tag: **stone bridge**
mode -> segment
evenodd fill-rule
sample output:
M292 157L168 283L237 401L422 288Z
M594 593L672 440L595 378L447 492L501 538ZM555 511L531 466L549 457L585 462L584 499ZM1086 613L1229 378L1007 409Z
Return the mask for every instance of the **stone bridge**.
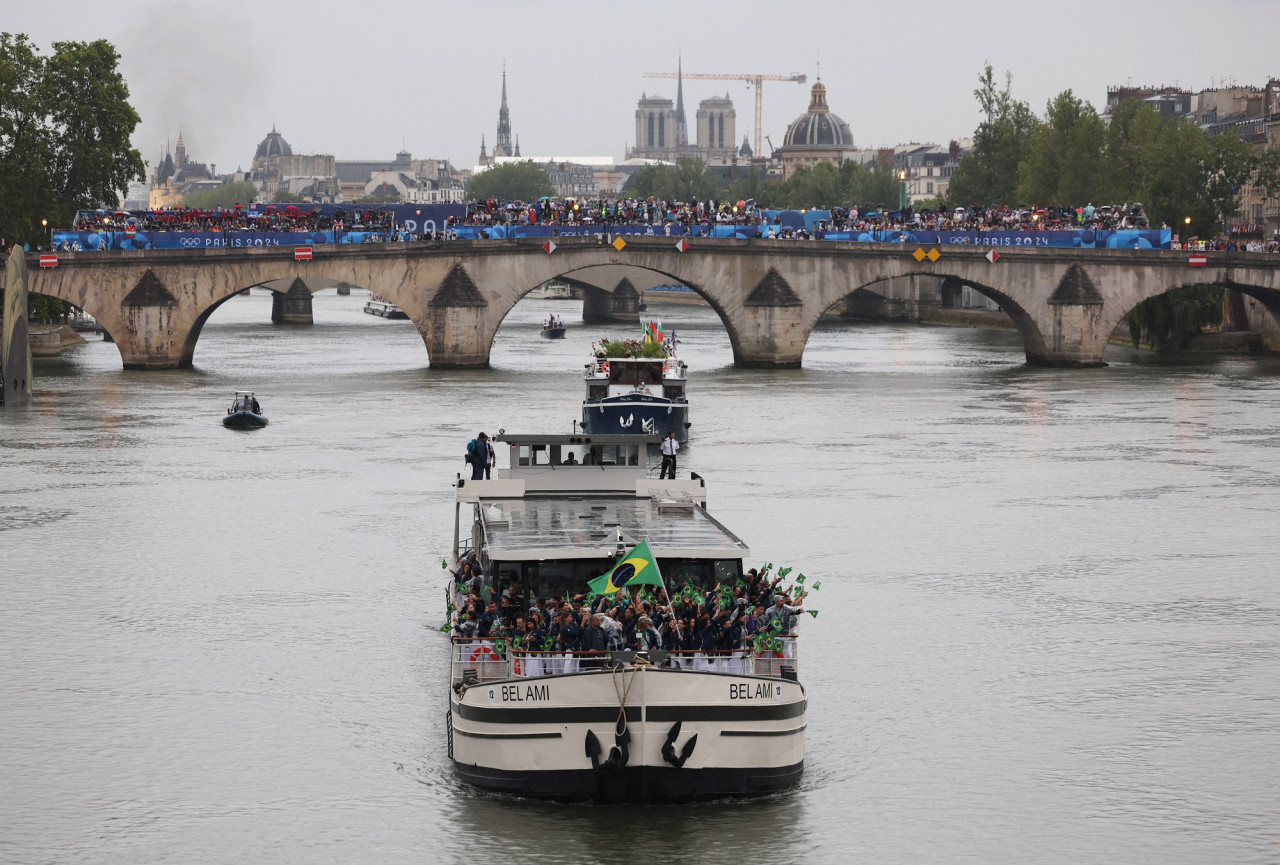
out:
M917 254L916 245L769 240L693 239L682 252L673 237L627 237L621 250L592 237L557 239L557 248L549 255L539 239L316 246L311 261L295 261L292 247L214 248L171 251L61 253L57 268L40 268L34 255L30 261L30 290L66 300L95 316L118 346L126 368L152 369L190 366L203 324L219 306L247 286L266 285L277 292L274 321L310 321L310 292L339 281L366 287L402 307L422 335L431 367L487 367L492 341L503 319L523 296L549 279L563 277L588 287L583 317L590 321L636 321L637 293L658 284L681 282L709 301L726 326L738 366L799 367L807 340L822 314L859 289L889 297L904 290L936 294L966 284L998 302L1014 320L1030 363L1061 366L1100 366L1108 338L1130 309L1146 299L1191 284L1218 283L1255 297L1273 316L1280 316L1280 260L1257 253L1208 253L1208 267L1190 269L1186 252L1001 247L997 262L988 261L985 247L939 246L936 259Z

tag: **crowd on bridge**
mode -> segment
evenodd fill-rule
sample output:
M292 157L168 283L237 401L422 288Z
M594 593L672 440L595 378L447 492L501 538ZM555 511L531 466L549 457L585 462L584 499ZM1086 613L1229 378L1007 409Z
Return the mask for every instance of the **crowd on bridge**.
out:
M327 213L318 208L271 204L261 207L237 204L229 208L200 209L183 207L141 211L80 211L74 221L73 231L145 232L302 232L344 230L359 230L375 232L390 232L396 230L394 215L390 209L371 207L354 207L349 211L340 208Z
M364 232L361 242L440 240L476 236L460 229L539 226L574 227L574 234L594 226L607 233L610 226L646 226L658 230L677 227L707 235L717 228L739 227L732 235L772 239L808 239L836 234L867 235L930 231L1029 233L1064 231L1146 230L1152 227L1141 203L1047 207L1011 206L889 210L879 206L784 209L765 208L754 200L723 201L714 199L677 202L648 198L544 198L531 202L497 200L475 201L465 205L465 216L450 216L422 231L410 231L397 221L393 206L275 205L237 205L227 208L201 209L183 207L141 211L80 211L73 230L87 232L123 232L128 236L161 232L223 233L227 232L296 233L323 231ZM1280 252L1276 237L1268 240L1224 237L1217 239L1194 239L1195 250Z
M583 594L525 599L513 579L496 594L488 587L474 556L457 564L454 576L455 603L448 626L461 654L492 653L505 659L509 650L527 661L547 664L546 671L567 672L596 664L614 650L662 650L677 654L679 661L727 669L735 662L744 662L750 652L792 657L797 625L806 592L802 585L792 598L781 586L786 570L771 580L766 573L753 568L733 585L719 583L705 591L687 581L669 598L664 588L643 587L606 596Z

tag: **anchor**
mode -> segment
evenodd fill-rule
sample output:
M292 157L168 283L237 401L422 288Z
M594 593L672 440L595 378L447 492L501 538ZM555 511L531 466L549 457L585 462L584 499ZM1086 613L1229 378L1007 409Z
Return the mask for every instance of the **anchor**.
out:
M682 768L694 751L698 737L696 733L685 743L678 757L675 752L674 744L681 731L682 722L678 720L669 731L664 745L661 751L664 760L676 768Z
M629 428L633 425L634 421L634 414L632 413L625 422L620 417L619 420L620 427L625 428L623 429Z
M646 418L642 420L642 431L647 434L652 434L656 433L656 418Z

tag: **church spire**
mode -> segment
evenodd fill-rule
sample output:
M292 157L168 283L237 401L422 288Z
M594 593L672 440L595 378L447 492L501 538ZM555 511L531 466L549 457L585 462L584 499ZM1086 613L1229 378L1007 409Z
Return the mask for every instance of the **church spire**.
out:
M512 156L513 152L511 128L507 98L506 75L504 60L502 78L502 93L494 152L494 156Z
M682 78L682 56L678 60L678 72L677 99L675 113L676 131L676 144L678 148L687 147L689 142L687 123L683 101Z

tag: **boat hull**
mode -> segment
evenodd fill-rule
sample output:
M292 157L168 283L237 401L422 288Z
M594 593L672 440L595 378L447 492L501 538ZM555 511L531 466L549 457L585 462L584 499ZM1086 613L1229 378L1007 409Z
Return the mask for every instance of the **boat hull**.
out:
M559 801L583 801L613 803L662 804L760 796L783 791L799 782L803 774L803 762L787 767L745 769L715 768L695 769L645 766L627 767L606 774L592 769L510 771L464 764L454 760L455 772L461 780L486 791Z
M243 429L250 429L263 427L268 424L268 419L264 416L251 412L234 412L223 417L222 422L225 427Z
M796 784L803 775L807 701L799 682L769 677L648 667L483 681L450 696L450 753L458 778L485 790L552 799L655 804L770 794ZM626 694L625 733L619 738L619 694Z
M565 338L565 328L545 328L545 326L541 332L542 338L553 339L561 339Z
M636 396L632 397L613 397L598 401L583 403L582 424L583 432L590 435L617 434L635 434L640 435L657 434L664 437L670 432L675 431L677 441L684 442L688 439L688 404L654 397Z

